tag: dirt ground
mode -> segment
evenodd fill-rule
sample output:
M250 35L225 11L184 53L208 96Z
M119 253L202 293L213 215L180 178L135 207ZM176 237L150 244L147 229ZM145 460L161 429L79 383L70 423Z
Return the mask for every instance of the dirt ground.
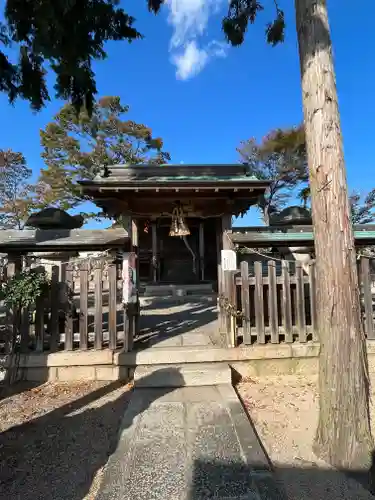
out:
M16 384L12 390L17 392L2 396L0 403L0 499L9 499L36 500L40 499L71 500L94 499L99 484L102 469L116 445L119 426L131 393L131 386L118 383L94 383L48 383L34 387L24 384Z
M264 447L275 467L278 479L286 488L289 500L374 500L373 496L355 479L333 470L325 463L317 459L313 453L312 446L318 419L318 401L317 378L310 378L293 376L289 377L282 377L256 378L240 383L237 389L247 409ZM372 422L375 423L375 411L372 405ZM373 393L371 398L375 401Z
M102 469L116 445L120 422L131 395L131 386L118 383L49 383L33 387L25 384L19 384L12 388L13 393L3 394L0 403L0 499L19 498L23 500L34 500L50 498L57 500L94 500L100 482ZM313 455L312 446L318 415L317 378L295 377L285 377L255 378L239 384L237 389L248 411L263 444L275 467L278 480L286 489L289 500L375 500L357 480L332 470ZM372 405L372 422L375 422L375 409Z

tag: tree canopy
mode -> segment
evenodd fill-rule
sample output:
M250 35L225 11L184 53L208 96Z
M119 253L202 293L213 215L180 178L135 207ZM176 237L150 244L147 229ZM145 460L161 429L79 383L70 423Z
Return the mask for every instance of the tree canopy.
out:
M40 110L51 97L46 81L47 70L55 73L55 97L70 101L78 111L84 105L90 114L97 91L93 62L107 58L105 47L106 41L132 41L144 37L134 26L135 19L122 8L119 0L83 0L77 1L55 0L6 0L4 4L3 19L0 23L0 92L5 92L12 103L17 97L28 100L34 110ZM249 23L254 23L257 13L264 9L257 0L230 0L228 13L223 22L223 30L228 41L233 45L241 45ZM275 1L275 11L266 27L266 37L268 42L274 45L283 40L285 27L284 14ZM157 13L164 2L160 0L146 0L150 11Z
M20 97L29 101L33 109L40 110L50 97L46 82L47 69L51 69L56 75L55 89L56 97L71 101L78 110L84 104L90 113L96 92L95 76L92 67L93 60L106 59L105 42L112 40L126 40L130 42L143 36L133 27L134 19L121 8L119 0L82 0L78 1L56 0L6 0L3 16L3 20L0 24L0 91L7 93L11 102Z
M350 194L349 199L350 208L351 214L351 220L353 224L369 224L375 220L375 187L367 195L363 196L358 192L354 191ZM307 205L310 198L310 189L308 185L300 190L299 197L304 207L307 208Z
M29 215L35 204L35 200L33 196L33 188L31 184L31 179L32 171L27 167L26 160L22 153L9 150L0 150L0 229L22 229Z
M291 198L295 188L308 181L308 174L304 132L303 126L286 129L277 129L267 134L259 144L254 138L242 142L237 150L240 156L240 160L248 166L250 173L259 179L272 181L266 195L261 198L258 204L265 222L269 223L269 216L280 211Z
M131 120L124 119L130 108L121 104L119 96L102 97L94 106L91 114L84 108L78 116L73 105L65 105L41 133L42 154L46 167L42 169L36 189L40 199L40 206L54 206L66 210L77 207L83 200L77 181L92 179L103 167L115 164L138 164L145 163L164 164L170 160L170 155L163 151L163 139L153 137L151 128Z

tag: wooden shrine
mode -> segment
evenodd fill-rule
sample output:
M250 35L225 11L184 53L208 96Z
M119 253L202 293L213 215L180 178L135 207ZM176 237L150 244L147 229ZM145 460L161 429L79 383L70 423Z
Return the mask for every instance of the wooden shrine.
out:
M81 181L82 191L108 214L124 224L126 230L132 234L133 245L137 250L140 282L157 284L174 283L185 284L217 281L217 267L220 262L220 250L230 248L231 243L226 233L231 230L232 217L244 213L253 205L257 203L259 196L263 195L269 183L252 177L245 165L236 164L232 165L139 165L135 166L121 165L107 167L91 181Z

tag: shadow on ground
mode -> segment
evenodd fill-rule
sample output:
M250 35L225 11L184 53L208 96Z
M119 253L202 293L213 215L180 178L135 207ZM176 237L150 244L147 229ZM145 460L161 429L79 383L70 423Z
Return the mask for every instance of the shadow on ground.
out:
M140 333L135 344L135 348L139 350L147 347L151 344L154 345L166 339L170 339L190 332L194 332L198 333L206 330L208 334L212 333L211 337L215 341L217 313L216 304L197 302L192 302L184 305L186 307L182 310L176 310L178 305L173 306L173 308L166 306L160 307L156 306L153 308L159 310L160 314L141 314L140 321Z
M95 475L106 463L118 444L119 430L123 431L157 399L175 389L166 387L157 391L145 391L146 397L138 397L135 405L129 404L132 391L123 393L118 397L95 408L95 401L108 396L119 388L120 384L116 382L107 385L77 400L21 425L12 428L0 434L0 499L21 498L25 500L47 499L70 500L95 499L93 495L87 497ZM224 429L218 434L223 436L219 450L223 451L223 456L212 455L204 442L199 446L204 456L192 456L192 467L189 471L188 488L178 492L179 499L183 493L186 500L224 499L229 500L369 500L375 498L369 493L371 474L363 472L324 470L309 463L303 463L298 467L276 464L273 475L260 442L253 460L244 460L240 455L230 458L226 451L228 447ZM156 500L165 500L165 491L153 491L151 483L149 493L140 491L140 496L129 500L152 498ZM158 375L176 377L181 376L177 370L172 368L159 370ZM209 421L210 428L222 429L223 421ZM121 500L113 494L102 498ZM253 426L250 420L248 434L252 432ZM147 384L148 380L153 374L143 380ZM122 418L127 408L127 418ZM151 393L159 395L153 398ZM127 500L126 495L120 499Z
M370 500L374 498L367 487L352 478L352 472L348 473L308 466L304 467L297 467L279 466L275 467L273 475L254 473L253 465L229 464L221 461L201 460L195 460L191 488L187 496L188 500L200 500L212 498L230 500L244 499L249 500L364 500ZM368 480L364 474L363 479Z
M21 425L13 427L0 434L0 499L19 498L26 500L33 500L51 498L61 500L82 500L89 491L94 478L98 470L105 465L109 457L115 450L118 440L118 435L122 419L133 391L124 392L121 396L98 407L89 407L99 399L109 395L120 387L120 383L116 382L107 385L77 400ZM140 414L147 408L151 401L146 401L138 409ZM165 388L166 393L173 389Z

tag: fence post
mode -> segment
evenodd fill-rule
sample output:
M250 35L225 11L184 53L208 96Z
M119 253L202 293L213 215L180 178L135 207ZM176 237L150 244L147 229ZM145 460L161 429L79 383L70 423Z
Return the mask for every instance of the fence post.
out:
M39 297L36 299L35 322L35 327L36 349L37 352L43 352L44 348L44 297Z
M218 267L218 319L219 333L223 332L224 328L224 311L222 306L223 292L223 273L221 264L219 264Z
M297 325L299 338L299 342L305 343L307 340L306 330L305 311L304 283L302 263L298 261L295 262L296 282L296 309Z
M232 305L232 286L231 282L232 278L231 271L224 271L224 289L223 293L225 300L229 306ZM225 319L224 323L225 331L227 342L228 347L232 347L232 321L230 309L229 308L225 310Z
M115 350L117 346L117 272L116 261L114 260L108 264L108 270L109 292L109 304L108 319L109 341L109 350ZM112 257L115 259L115 256Z
M290 272L289 261L283 259L282 264L282 275L283 279L282 288L282 309L283 325L285 332L285 342L289 343L293 343L292 318L291 291L290 282Z
M123 352L130 352L133 350L134 342L134 338L136 321L135 317L136 309L136 304L132 304L128 303L123 305L123 317L124 335Z
M271 343L279 343L278 313L277 302L277 291L276 268L276 262L271 259L268 263L268 302L269 322L271 333Z
M80 343L80 349L84 350L88 350L88 288L89 266L87 261L83 261L80 266L80 310L79 321Z
M73 264L63 264L62 269L62 274L65 280L65 288L64 292L68 295L65 298L66 302L65 307L65 337L64 350L73 350L73 338L74 334L73 330L74 326L73 321L73 297L74 293L73 270Z
M319 334L317 320L317 300L316 293L317 295L316 284L316 270L315 261L311 261L309 264L309 282L310 290L309 288L310 298L310 304L311 320L313 340L318 342L319 338Z
M246 346L251 344L251 335L250 312L250 304L249 281L249 269L248 262L242 261L240 265L241 273L241 298L243 314L243 342Z
M103 297L102 299L103 292L103 261L99 259L96 261L94 273L94 304L95 310L94 325L95 337L94 344L94 348L98 350L103 348Z
M229 295L230 303L234 311L231 310L230 319L230 347L236 347L238 342L237 337L237 331L238 327L237 322L237 289L235 279L236 275L236 271L230 271L230 284Z
M262 262L258 261L254 263L255 285L254 302L255 300L255 321L257 336L257 342L261 344L265 344L265 335L264 312L263 282L262 267Z
M372 296L370 275L370 271L369 258L362 255L361 260L361 278L363 290L364 305L365 319L365 332L367 336L367 339L375 339L374 333L373 316L373 309Z
M58 350L60 340L59 317L59 266L52 266L51 279L50 304L50 319L49 323L50 339L50 350L53 352Z

